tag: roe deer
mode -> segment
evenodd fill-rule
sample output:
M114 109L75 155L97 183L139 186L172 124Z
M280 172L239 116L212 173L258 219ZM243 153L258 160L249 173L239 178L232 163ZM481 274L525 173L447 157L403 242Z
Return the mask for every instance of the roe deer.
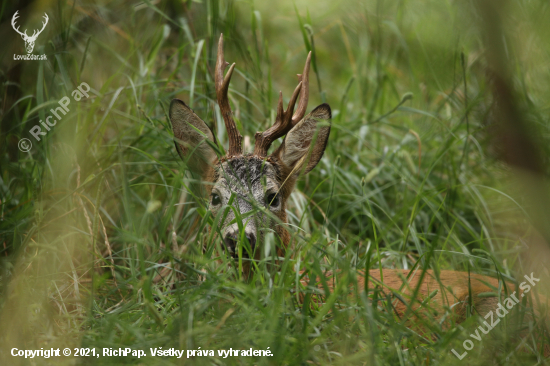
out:
M241 247L242 257L249 258L242 267L245 278L251 270L250 261L259 259L266 231L275 232L282 244L277 249L278 257L284 257L285 250L290 243L290 235L283 225L287 223L286 203L298 177L311 171L320 160L327 145L330 132L331 109L328 104L321 104L306 115L309 91L309 75L311 52L307 57L303 72L285 110L281 92L279 96L275 124L267 130L255 133L255 145L253 153L243 154L240 134L233 119L228 96L228 87L235 64L230 65L228 73L224 77L224 70L229 64L224 60L223 39L223 34L219 38L215 77L216 96L229 138L229 149L224 157L219 158L212 147L217 145L211 129L182 101L177 99L172 100L169 113L175 140L176 149L190 171L200 176L201 180L210 184L205 185L205 192L209 198L209 209L215 217L221 217L222 221L218 224L226 250L236 259ZM369 287L380 286L382 292L393 298L392 307L400 318L409 317L408 326L412 326L415 318L437 315L458 322L465 321L468 304L482 317L491 315L503 300L496 294L499 288L506 287L507 295L518 296L513 285L506 283L500 286L497 279L486 276L446 270L438 271L413 271L393 269L376 269L369 272ZM284 135L281 145L268 155L268 150L273 142ZM365 288L365 274L358 271L357 280L360 288ZM300 95L296 112L292 112ZM328 279L333 273L325 273ZM224 215L216 216L223 211Z

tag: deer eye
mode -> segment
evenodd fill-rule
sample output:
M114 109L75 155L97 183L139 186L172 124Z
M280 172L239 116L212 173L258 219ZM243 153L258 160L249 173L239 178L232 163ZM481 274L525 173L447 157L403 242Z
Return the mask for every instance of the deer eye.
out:
M221 203L221 199L219 195L215 193L212 193L211 196L211 204L214 206L216 206L220 204Z
M271 193L266 196L266 204L272 207L274 207L278 206L279 202L279 196L275 193Z

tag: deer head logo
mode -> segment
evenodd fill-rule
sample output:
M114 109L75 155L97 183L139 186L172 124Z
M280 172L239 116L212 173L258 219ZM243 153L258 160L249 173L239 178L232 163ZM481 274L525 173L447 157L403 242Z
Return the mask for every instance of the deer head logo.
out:
M43 22L43 27L39 31L35 30L31 36L26 35L27 29L23 32L19 31L19 26L16 27L16 20L19 16L17 10L12 19L11 24L14 30L21 35L25 43L25 46L27 53L32 53L36 40L38 36L45 28L47 24L49 19L46 12L44 16L45 22Z

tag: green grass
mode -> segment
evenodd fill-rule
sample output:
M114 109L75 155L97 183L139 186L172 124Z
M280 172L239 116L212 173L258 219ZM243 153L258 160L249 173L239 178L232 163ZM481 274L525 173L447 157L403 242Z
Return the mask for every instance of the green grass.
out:
M545 252L536 252L531 220L543 222L530 205L530 199L548 194L546 185L539 191L523 191L520 172L501 163L494 139L498 126L489 108L495 102L488 81L481 19L477 8L448 1L338 1L264 3L205 0L201 2L87 3L39 3L29 12L29 30L45 10L51 22L37 41L36 53L47 53L48 61L12 61L12 53L23 54L22 40L10 33L9 47L2 51L0 163L0 355L1 364L235 364L272 365L333 364L352 365L545 364L538 352L515 352L507 325L493 330L460 362L450 351L461 348L474 316L461 328L455 325L446 330L435 320L424 321L431 331L427 337L406 328L374 292L365 295L354 280L362 269L411 268L467 270L509 280L520 279ZM231 265L219 265L218 238L206 229L214 220L205 213L205 202L191 189L196 182L186 171L174 148L166 109L173 97L185 100L227 146L224 128L215 99L213 76L218 34L224 32L226 60L237 63L229 94L240 132L250 138L273 122L279 89L288 101L309 50L314 51L309 110L326 100L334 112L328 147L319 165L299 183L289 202L289 228L296 242L277 271L267 265L273 258L264 259L251 282L241 281ZM547 4L518 0L501 9L517 103L539 145L547 176L549 97ZM272 357L135 358L131 357L24 359L9 356L12 347L21 349L97 347L148 349L271 349ZM325 270L339 269L336 290L319 302L297 302L297 292L313 293L313 288L300 289L295 267L320 275ZM83 81L92 87L89 100L71 101L68 114L39 142L27 132L47 116L60 98L67 96ZM6 30L16 8L3 4L0 15ZM19 152L16 142L24 136L34 142L30 153ZM536 348L535 329L526 346Z

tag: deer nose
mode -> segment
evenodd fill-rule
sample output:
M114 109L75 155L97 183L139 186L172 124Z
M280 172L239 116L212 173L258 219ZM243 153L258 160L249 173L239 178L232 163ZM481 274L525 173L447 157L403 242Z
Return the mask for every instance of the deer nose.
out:
M251 252L252 251L254 251L256 243L256 238L255 234L251 233L246 233L246 238L247 238L250 245Z
M231 257L237 258L238 254L238 250L237 246L238 238L236 234L227 234L224 239L225 245ZM256 242L256 235L253 233L246 233L245 235L250 245L251 252L253 252L255 248ZM243 250L243 257L248 258L249 254L247 250Z
M227 249L229 255L234 258L238 255L237 254L236 248L237 242L236 238L234 234L227 234L225 238L224 237L224 242Z

